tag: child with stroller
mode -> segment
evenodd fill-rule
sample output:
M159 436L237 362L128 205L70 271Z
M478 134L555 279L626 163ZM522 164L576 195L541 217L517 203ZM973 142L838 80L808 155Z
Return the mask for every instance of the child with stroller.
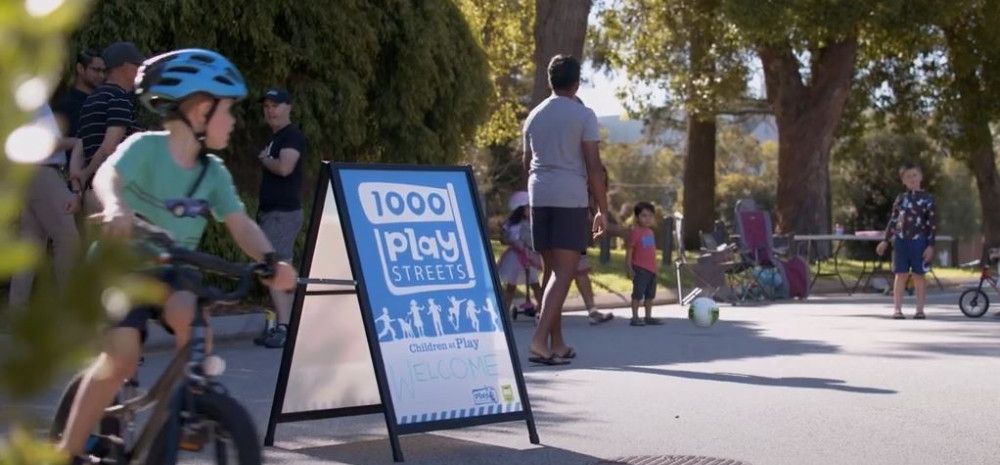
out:
M504 301L508 308L513 308L512 315L516 316L516 307L513 302L517 286L525 283L529 286L534 299L533 308L525 308L524 312L530 316L536 315L535 309L541 308L542 289L539 283L539 275L541 268L541 260L539 254L531 248L531 234L529 200L528 192L523 191L513 193L508 202L510 213L502 228L502 243L507 245L507 249L501 254L498 264L498 275L505 286L504 293Z

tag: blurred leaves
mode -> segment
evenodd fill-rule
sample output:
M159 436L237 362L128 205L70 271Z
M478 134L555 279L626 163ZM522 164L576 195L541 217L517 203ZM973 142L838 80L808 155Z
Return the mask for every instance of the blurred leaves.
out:
M0 465L19 465L23 464L44 465L59 463L65 459L54 447L51 443L36 441L28 431L21 427L15 426L9 432L5 441L0 438Z

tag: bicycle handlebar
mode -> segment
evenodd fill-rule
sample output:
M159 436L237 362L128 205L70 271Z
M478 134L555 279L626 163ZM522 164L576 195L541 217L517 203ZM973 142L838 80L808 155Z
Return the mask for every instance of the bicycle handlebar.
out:
M202 285L201 280L185 280L182 287L195 293L198 297L212 301L234 301L242 299L249 293L252 277L267 279L274 275L273 263L235 263L213 255L178 247L168 232L136 218L133 224L133 238L159 246L160 250L156 251L158 263L175 267L187 265L197 269L237 280L237 286L227 293L218 288Z

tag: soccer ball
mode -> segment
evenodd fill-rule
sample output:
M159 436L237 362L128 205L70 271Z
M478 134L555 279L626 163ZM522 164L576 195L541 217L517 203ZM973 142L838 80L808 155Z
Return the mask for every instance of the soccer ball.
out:
M719 312L719 308L717 304L713 299L706 297L698 297L689 305L688 316L690 321L696 326L706 328L712 326L718 320Z

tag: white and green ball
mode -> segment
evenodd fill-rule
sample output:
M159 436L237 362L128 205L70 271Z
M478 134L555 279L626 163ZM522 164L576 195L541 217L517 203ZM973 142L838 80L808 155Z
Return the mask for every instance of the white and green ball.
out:
M719 314L719 308L717 304L713 299L706 297L698 297L691 302L688 311L688 318L693 324L699 327L706 328L712 326L718 320Z

